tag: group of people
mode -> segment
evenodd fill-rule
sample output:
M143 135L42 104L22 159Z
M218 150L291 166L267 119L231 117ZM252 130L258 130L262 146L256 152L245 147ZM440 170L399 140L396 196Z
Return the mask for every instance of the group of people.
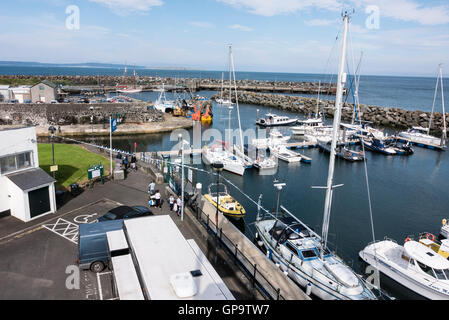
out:
M126 156L124 158L120 152L119 152L116 157L117 159L121 161L120 164L122 169L126 170L129 168L130 168L134 171L138 170L137 169L137 164L136 166L137 160L135 155L134 153L131 157L131 159L129 162L128 155L124 155Z
M163 200L162 200L160 191L156 188L156 184L153 180L149 185L149 188L148 193L150 194L150 198L149 203L150 207L157 207L160 209L162 208ZM181 215L182 207L182 201L181 196L178 196L175 200L175 195L174 197L171 193L168 200L170 211L172 211L176 212L179 217Z

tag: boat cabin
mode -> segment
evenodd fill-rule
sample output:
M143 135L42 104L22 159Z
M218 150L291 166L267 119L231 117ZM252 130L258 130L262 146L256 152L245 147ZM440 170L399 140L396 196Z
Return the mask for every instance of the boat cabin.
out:
M428 247L424 245L419 242L413 241L409 241L404 244L405 251L402 258L409 261L410 264L415 267L416 270L420 270L433 278L440 280L445 280L449 281L449 261L445 259L440 255Z

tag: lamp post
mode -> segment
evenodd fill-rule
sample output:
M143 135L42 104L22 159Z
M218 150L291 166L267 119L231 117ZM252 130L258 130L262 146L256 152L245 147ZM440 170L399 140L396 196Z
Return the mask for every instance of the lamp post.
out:
M219 183L220 173L223 169L224 166L223 163L219 162L214 162L212 165L214 171L217 172L217 188L216 193L217 191L216 208L216 216L215 223L216 221L216 226L217 236L218 234L218 224L219 198Z
M53 165L53 166L55 165L54 148L54 134L57 130L54 126L50 126L48 130L49 130L51 134L52 146ZM53 178L55 178L55 171L53 171Z
M181 151L180 149L181 159L181 168L182 172L181 185L181 198L182 202L181 213L181 221L183 221L184 215L184 182L185 178L184 167L184 144L189 144L188 142L184 140L182 134L179 134L178 137L179 143L180 141L180 145Z
M94 118L93 113L94 107L92 106L90 106L91 116L90 118L91 122L92 137L91 142L92 144L94 141L94 135L93 122Z
M277 183L273 185L277 188L278 192L277 206L276 213L276 219L278 216L279 209L280 197L280 193L282 189L286 184L284 183Z

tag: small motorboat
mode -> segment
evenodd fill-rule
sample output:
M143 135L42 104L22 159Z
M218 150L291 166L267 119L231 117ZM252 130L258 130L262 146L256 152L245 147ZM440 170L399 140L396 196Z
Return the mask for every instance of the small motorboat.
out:
M225 185L223 184L211 184L209 187L209 193L204 196L214 207L217 207L217 197L218 199L218 207L219 211L223 213L224 215L236 218L241 218L245 216L246 212L242 205L229 194ZM215 186L215 192L212 190Z
M442 222L442 226L440 230L440 238L447 239L449 239L449 224L447 220L448 219L443 219Z
M397 151L392 147L385 144L382 140L374 138L374 136L370 137L372 138L362 139L362 142L365 148L372 151L386 155L397 155Z
M275 114L266 114L266 118L262 118L257 120L256 123L257 125L265 127L282 126L287 126L292 125L296 123L298 119L297 118L293 118L293 119L286 116L279 116Z
M299 162L302 160L302 156L300 154L293 151L289 149L284 145L270 145L269 148L270 152L276 157L281 160L285 161L289 163Z
M257 169L258 169L260 175L269 175L277 173L278 163L274 156L268 157L262 157L258 156L256 160L254 161L253 166Z
M336 156L351 162L361 161L365 161L365 156L363 152L364 151L360 151L352 150L347 147L342 143L338 143L336 149ZM325 140L317 139L318 143L318 147L323 151L329 153L330 153L331 147L331 141L327 140Z
M303 135L307 133L308 132L312 132L317 128L322 128L323 126L323 120L320 118L309 118L311 119L301 120L297 120L298 126L292 127L289 129L291 130L293 135Z

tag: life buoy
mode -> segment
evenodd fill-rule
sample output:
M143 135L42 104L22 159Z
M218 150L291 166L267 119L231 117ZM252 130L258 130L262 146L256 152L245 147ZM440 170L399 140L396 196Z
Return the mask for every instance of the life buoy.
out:
M347 154L348 157L351 157L352 154L348 151Z
M427 233L426 236L427 239L432 241L433 243L435 240L435 236L433 234L429 233Z
M405 239L405 243L412 240L410 237L408 237Z
M447 223L447 220L445 219L442 220L442 224L444 227Z

